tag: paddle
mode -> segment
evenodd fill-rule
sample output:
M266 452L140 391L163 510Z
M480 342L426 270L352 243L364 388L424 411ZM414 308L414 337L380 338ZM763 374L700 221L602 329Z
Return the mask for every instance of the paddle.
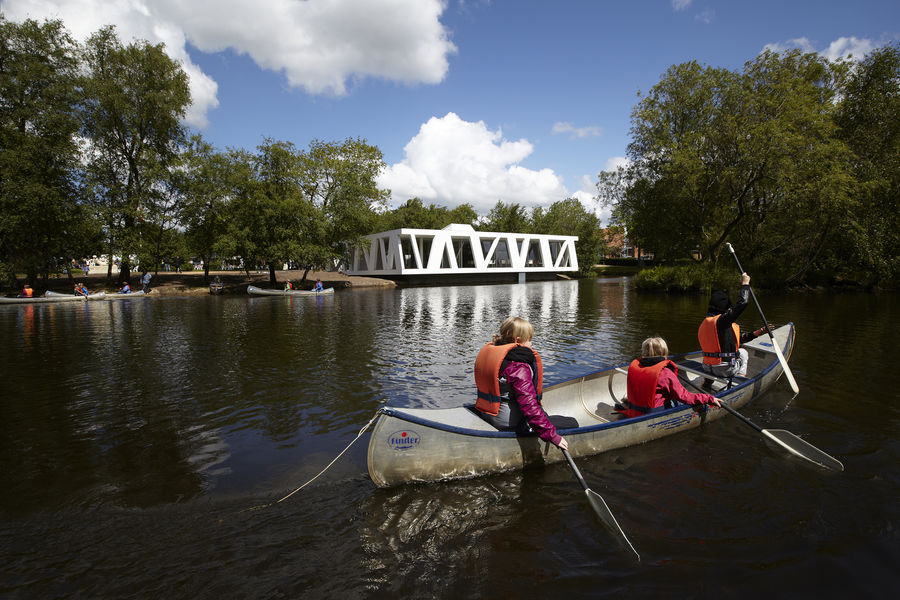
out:
M779 429L763 429L723 402L722 407L741 420L796 456L805 459L822 467L839 471L844 471L843 463L788 431Z
M805 459L824 468L829 468L843 472L843 464L836 459L788 431L779 429L763 429L722 401L721 407L737 417L742 421L761 433L766 437L798 457ZM700 392L707 393L698 386L686 378L682 378L680 373L679 380L689 385Z
M795 395L799 393L799 388L793 375L783 354L765 317L752 289L750 287L750 295L755 304L769 336L776 354L791 387ZM743 275L744 271L733 248L729 242L725 245L732 255L739 271Z
M573 471L584 490L590 505L601 520L611 531L618 539L622 547L632 552L637 560L640 561L640 556L632 545L619 525L602 497L598 494L590 489L573 460L568 450L561 449L569 465Z

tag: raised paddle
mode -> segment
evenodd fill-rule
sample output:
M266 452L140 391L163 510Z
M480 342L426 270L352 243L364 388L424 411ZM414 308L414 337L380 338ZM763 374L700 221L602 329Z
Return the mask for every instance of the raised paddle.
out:
M573 460L568 450L561 449L569 465L573 471L584 490L590 505L601 520L606 525L619 541L620 545L627 550L631 551L636 559L640 561L639 555L619 525L602 497L598 494L590 489Z
M788 431L779 429L763 429L746 417L729 406L725 402L721 402L720 406L737 417L742 421L794 455L809 461L822 467L840 471L843 471L843 463ZM700 392L707 393L698 386L686 378L682 378L679 373L679 380L689 385Z
M793 375L783 354L765 317L752 289L750 287L750 295L763 321L765 329L769 336L778 359L782 366L785 375L795 395L799 393L799 388ZM732 255L740 273L745 273L734 250L730 243L726 243L726 246Z
M840 471L844 470L843 463L788 431L779 429L763 429L723 402L721 406L747 424L761 433L766 437L787 450L794 455L814 463L824 468Z

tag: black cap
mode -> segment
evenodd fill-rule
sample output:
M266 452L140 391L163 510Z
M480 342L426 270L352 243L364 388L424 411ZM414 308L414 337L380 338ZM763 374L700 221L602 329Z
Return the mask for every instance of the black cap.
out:
M727 293L725 290L714 290L711 295L708 310L709 314L721 314L728 310L731 305L731 303Z

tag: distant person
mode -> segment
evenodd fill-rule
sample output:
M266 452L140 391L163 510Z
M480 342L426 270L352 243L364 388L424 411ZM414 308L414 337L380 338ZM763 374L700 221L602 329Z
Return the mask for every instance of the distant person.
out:
M477 389L477 399L475 407L481 417L498 429L526 433L530 430L536 432L541 439L551 443L564 450L568 449L567 441L561 437L540 404L543 379L542 363L539 354L532 349L534 329L528 321L519 317L509 317L501 324L499 334L495 334L490 341L482 347L476 359L474 371Z
M766 332L765 326L754 332L742 333L736 321L748 305L750 290L750 277L746 272L741 274L741 284L737 301L732 305L727 291L719 289L713 291L710 298L707 315L699 327L698 337L704 356L704 370L716 376L730 379L736 376L742 377L746 375L748 363L748 352L739 345L752 340ZM708 388L713 382L708 379L703 384Z
M292 283L288 280L287 282L286 280L284 287L284 291L291 291L294 289Z
M319 292L323 291L324 287L322 281L318 279L313 289L314 291Z
M150 293L150 283L152 276L148 271L144 271L142 277L141 276L142 289L144 293Z
M176 273L181 273L182 271L181 272L182 259L177 257L174 261L176 270Z
M86 297L90 294L82 282L78 282L74 288L74 295Z
M90 269L90 265L89 261L84 261L83 266L83 272L85 277L89 276Z
M129 294L131 293L131 289L129 283L126 281L122 287L118 292L120 294Z
M28 298L32 298L33 296L33 291L32 287L28 284L25 284L19 296L20 297Z
M710 394L688 392L677 379L677 365L667 358L668 350L665 340L659 337L651 337L643 341L641 349L641 357L633 360L629 367L627 377L627 396L622 401L622 408L617 410L629 418L644 415L674 407L679 403L695 405L710 404L721 407L720 401Z

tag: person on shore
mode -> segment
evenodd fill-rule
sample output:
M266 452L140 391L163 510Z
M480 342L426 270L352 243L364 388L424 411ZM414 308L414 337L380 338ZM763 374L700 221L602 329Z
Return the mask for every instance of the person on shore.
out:
M702 322L698 331L698 337L704 356L704 370L716 376L730 379L736 376L746 376L748 362L748 352L739 345L752 340L766 332L765 326L753 332L741 333L740 328L736 321L748 305L750 290L750 277L745 271L741 276L741 285L736 303L732 304L726 290L714 289L711 294L706 318ZM709 387L713 381L707 379L704 383L704 387Z
M500 333L493 335L492 340L482 347L476 359L474 372L477 389L476 409L481 417L498 429L523 433L534 431L543 440L551 443L564 450L568 449L567 441L561 437L540 404L543 374L540 356L531 348L535 329L528 321L519 317L509 317L500 325Z
M150 293L150 283L152 276L148 271L144 271L141 278L142 288L144 293Z
M74 288L74 295L86 297L90 294L82 282L77 282Z
M642 343L641 357L633 360L629 367L627 377L627 396L621 402L621 407L617 407L617 411L630 418L644 415L674 407L679 403L695 405L710 404L721 407L720 401L710 394L702 393L693 393L686 390L677 378L677 365L667 358L668 348L664 339L660 337L649 337Z
M28 284L25 284L19 296L20 297L28 298L32 298L33 296L33 291L32 287Z
M313 289L314 291L319 292L323 291L324 287L322 281L318 279Z
M122 287L117 293L122 294L129 294L131 293L131 289L129 283L126 281Z

